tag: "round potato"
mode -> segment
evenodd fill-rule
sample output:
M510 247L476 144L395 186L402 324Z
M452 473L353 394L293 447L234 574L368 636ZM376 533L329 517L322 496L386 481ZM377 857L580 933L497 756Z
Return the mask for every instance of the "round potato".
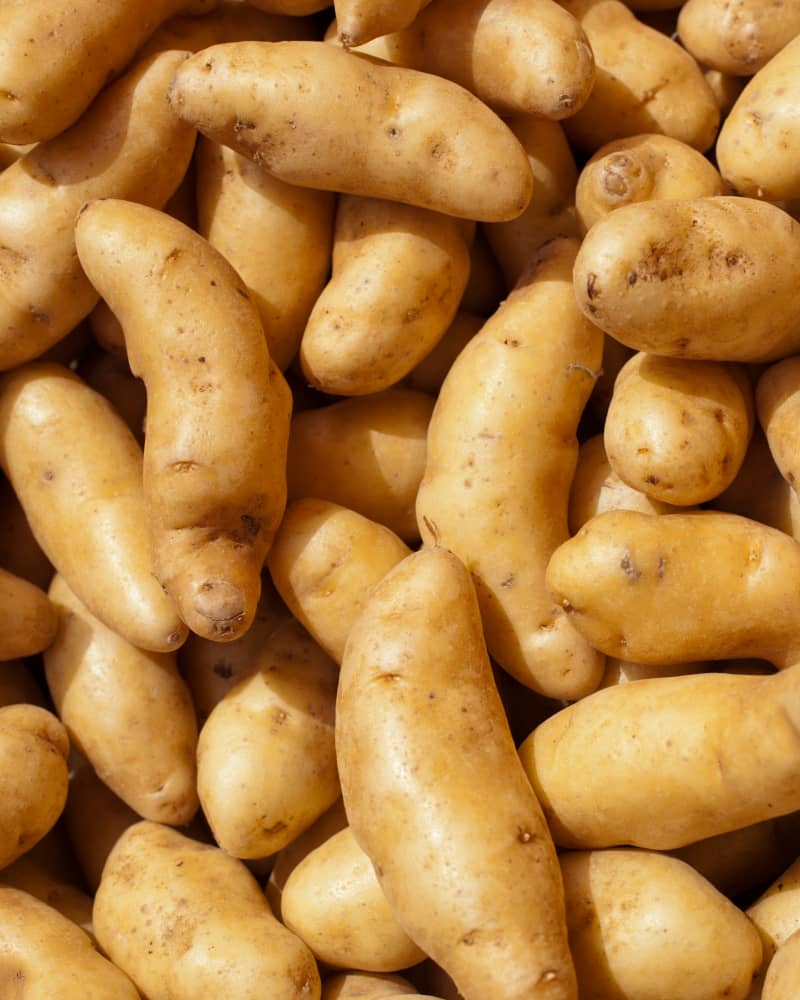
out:
M800 930L791 936L778 948L771 961L767 970L763 985L762 1000L793 1000L796 994L797 985L800 980Z
M42 651L52 643L57 627L57 615L53 606L44 592L32 583L3 569L0 569L0 607L3 613L3 629L0 638L0 662L34 655Z

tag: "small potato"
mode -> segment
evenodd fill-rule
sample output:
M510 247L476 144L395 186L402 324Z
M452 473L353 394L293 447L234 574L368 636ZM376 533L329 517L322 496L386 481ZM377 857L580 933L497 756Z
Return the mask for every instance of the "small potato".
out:
M704 72L705 79L711 88L719 107L723 123L731 111L747 83L747 79L742 77L730 75L716 70L706 68Z
M746 912L757 928L762 938L763 954L762 964L755 988L762 984L775 954L786 942L800 931L800 858L791 863L748 908Z
M617 140L601 147L585 165L578 179L575 194L577 216L583 233L601 218L624 205L647 200L680 199L724 194L727 188L720 174L706 157L683 142L665 135L645 134Z
M338 39L345 48L358 46L372 39L401 29L411 24L418 16L421 10L429 4L432 0L336 0L334 5L338 27Z
M666 996L673 1000L745 999L762 956L759 934L745 915L687 863L650 851L620 849L568 852L559 857L564 881L571 952L575 961L581 1000L655 1000Z
M282 180L299 185L403 202L468 219L496 221L517 217L530 201L533 183L525 152L503 121L482 102L456 84L433 75L391 65L320 42L287 41L234 43L212 46L189 58L174 78L169 98L176 113L204 134L254 160L262 168Z
M765 976L762 994L762 1000L794 1000L797 994L797 987L800 980L800 930L785 941L777 950L770 963Z
M634 349L661 355L720 361L768 361L800 351L800 285L796 280L800 262L800 224L778 207L749 198L721 196L668 201L650 201L627 205L597 222L588 233L579 251L574 272L575 295L582 311L610 335Z
M387 974L356 972L345 972L331 975L325 979L322 989L322 1000L378 1000L399 995L416 995L416 990L412 984L402 977Z
M428 426L434 404L433 398L421 392L395 387L376 394L348 399L323 407L294 414L291 422L287 462L287 482L288 500L316 498L338 504L386 526L407 543L419 540L415 509L417 493L425 468Z
M0 882L5 886L9 886L22 891L48 905L82 929L87 935L92 936L92 899L87 893L65 880L61 873L54 874L36 857L37 849L45 843L46 837L30 850L0 872Z
M56 633L57 619L54 608L44 591L28 581L0 568L0 607L3 617L3 628L0 637L0 662L34 655L42 651L50 645Z

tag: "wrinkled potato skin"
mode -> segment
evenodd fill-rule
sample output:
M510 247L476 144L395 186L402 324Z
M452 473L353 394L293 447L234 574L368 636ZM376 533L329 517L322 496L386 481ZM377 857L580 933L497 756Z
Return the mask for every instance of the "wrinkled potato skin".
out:
M227 642L246 631L254 617L260 590L260 570L287 501L284 467L292 401L289 387L268 352L258 311L238 274L208 242L180 222L156 210L120 200L108 199L85 206L76 226L76 242L83 267L123 325L132 372L145 380L148 406L143 475L153 573L174 600L183 621L198 635Z
M766 659L781 669L800 660L800 637L795 596L800 586L800 544L782 532L734 514L712 511L663 514L657 518L632 510L612 510L596 516L556 550L548 564L546 582L555 600L564 607L575 628L599 649L609 655L647 664L742 658Z
M545 590L544 574L551 553L568 537L567 516L569 490L578 454L577 423L593 386L593 374L601 367L603 334L579 314L574 302L570 278L578 241L567 239L547 243L532 260L514 291L457 358L442 386L428 432L428 459L417 499L417 520L424 540L441 542L465 561L475 581L491 657L520 682L549 697L575 699L598 687L604 659L575 632L568 618ZM543 387L534 395L531 384Z
M424 546L393 569L375 589L349 636L341 670L336 719L336 744L344 804L356 840L370 858L395 916L412 939L451 975L466 1000L577 1000L574 973L566 942L562 890L555 854L537 801L517 764L514 744L490 669L472 576L456 556L444 548ZM397 830L404 830L402 851L397 849Z
M796 281L800 262L800 224L778 207L753 199L723 196L675 201L648 201L625 206L596 223L585 237L575 265L574 281L576 298L584 313L613 337L632 348L661 355L705 360L765 362L800 351L800 284Z
M756 385L756 404L759 420L775 464L783 477L797 493L800 488L800 437L798 433L797 422L800 415L800 357L794 356L785 359L766 369Z
M26 892L15 888L0 885L0 991L4 997L32 1000L51 1000L57 996L60 1000L139 1000L139 994L127 976L96 951L86 933L55 909Z
M794 1000L797 993L797 986L800 981L800 931L794 934L781 945L773 957L766 972L762 994L762 1000Z
M142 817L176 826L188 823L198 808L196 773L197 720L189 692L178 672L173 654L147 652L138 648L101 623L74 594L62 576L56 575L48 593L58 612L59 630L45 657L45 676L53 701L76 749L89 760L100 778Z
M744 913L687 864L652 851L620 850L563 853L559 859L564 880L571 951L575 961L582 1000L604 1000L662 996L678 1000L744 1000L761 959L761 943L758 933Z
M55 636L57 621L55 610L44 592L32 583L3 569L0 569L0 606L3 616L3 629L0 638L0 662L34 655L49 646Z
M482 102L456 84L430 74L391 65L322 42L231 43L211 47L189 58L176 74L168 97L176 113L204 134L240 152L282 180L299 185L408 203L468 219L498 221L519 216L531 197L533 181L524 151L506 125Z
M604 689L550 716L521 744L518 755L541 803L557 846L584 849L630 844L654 850L668 850L797 810L800 803L800 777L792 760L798 751L796 707L800 667L767 676L714 673L649 679Z
M144 820L127 829L110 852L95 899L94 919L97 941L114 963L127 972L149 1000L247 1000L320 1000L320 982L316 964L306 946L274 918L257 882L244 865L218 848L196 842L170 828Z

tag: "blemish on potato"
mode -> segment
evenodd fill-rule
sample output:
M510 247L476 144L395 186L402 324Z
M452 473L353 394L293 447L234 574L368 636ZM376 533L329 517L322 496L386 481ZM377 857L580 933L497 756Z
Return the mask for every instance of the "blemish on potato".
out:
M633 582L637 581L641 576L641 572L632 561L629 553L626 553L620 561L620 567L627 578Z
M597 288L597 275L594 273L590 273L587 278L586 287L586 292L590 302L600 292Z

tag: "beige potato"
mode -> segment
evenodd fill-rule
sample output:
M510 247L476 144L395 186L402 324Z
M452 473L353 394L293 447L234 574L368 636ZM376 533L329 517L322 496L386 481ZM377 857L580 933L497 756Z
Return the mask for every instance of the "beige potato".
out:
M331 277L314 304L300 342L299 363L308 383L329 394L353 396L379 392L401 381L436 345L454 318L468 280L470 257L459 220L423 208L382 200L343 195L339 200L334 233Z
M153 577L147 550L147 532L142 484L142 452L132 433L107 401L64 366L36 362L5 374L0 381L0 463L15 489L38 544L85 605L109 627L143 650L166 651L178 648L187 634L172 602Z
M44 591L28 581L4 569L0 569L0 606L3 616L3 629L0 635L0 662L33 655L42 651L50 645L56 633L57 621L55 610Z
M572 290L572 268L578 241L564 238L543 245L512 293L457 358L444 381L429 428L427 465L417 498L417 517L423 540L440 542L462 558L475 580L489 652L515 679L549 697L575 699L596 688L603 673L603 657L580 637L545 587L545 569L552 552L568 537L567 516L569 490L577 458L576 428L601 364L603 334L578 313Z
M596 76L589 98L577 112L565 121L565 131L574 147L592 153L612 140L643 133L660 133L673 137L702 152L712 146L719 124L720 112L712 91L695 59L671 38L644 24L619 0L562 0L562 6L578 20L594 53Z
M578 997L566 938L561 881L554 850L538 803L521 770L487 655L475 589L468 569L447 548L425 546L395 567L375 589L350 634L343 659L336 711L336 746L344 804L355 839L369 857L397 920L413 940L451 975L466 1000L530 1000Z
M402 977L394 975L353 971L344 973L337 973L325 978L322 989L322 1000L374 1000L399 995L416 995L416 990L410 982Z
M404 381L403 386L434 396L438 395L447 373L460 352L484 324L485 318L474 313L460 310L456 314L452 322L439 342L428 355L415 365Z
M780 208L754 199L722 196L668 201L648 201L625 206L596 223L585 237L576 261L574 276L576 298L584 313L613 337L634 349L661 355L720 361L768 361L800 351L800 286L795 279L800 262L800 224Z
M338 675L337 665L318 647L298 623L291 620L274 631L254 659L252 672L227 693L211 712L201 731L197 749L197 787L203 810L219 846L235 857L255 859L276 853L308 827L334 803L340 794L334 746L334 708Z
M296 413L292 418L287 457L287 482L288 500L315 498L339 504L387 527L407 543L419 539L415 510L417 493L425 468L428 426L434 404L433 398L421 392L393 387L380 393L344 400L319 408Z
M800 778L794 763L798 740L795 714L800 667L767 676L715 673L650 679L604 689L560 711L539 725L519 747L520 758L545 812L554 840L559 846L583 849L629 844L655 850L668 850L797 810L800 803Z
M24 891L3 884L0 888L0 985L4 996L32 1000L52 1000L55 996L62 1000L139 1000L139 994L127 975L96 951L87 935L72 921L57 910Z
M334 968L355 968L369 972L391 972L407 968L423 960L426 955L408 936L398 923L382 890L371 861L358 844L350 827L346 827L307 854L295 867L284 885L281 901L283 922L309 946L319 960Z
M685 862L649 851L619 849L569 852L561 855L570 939L582 1000L705 1000L716 998L745 1000L761 958L761 943L757 930L740 910Z
M747 83L747 78L732 75L715 70L706 68L704 72L704 76L712 91L719 107L723 124Z
M588 161L578 177L575 193L576 210L581 229L585 233L595 222L624 205L649 200L672 200L726 194L726 186L718 171L706 157L685 143L666 135L646 134L623 138L604 145Z
M468 219L497 221L518 216L531 198L533 181L524 150L501 119L478 99L456 84L433 75L391 65L320 42L246 42L212 46L191 57L175 75L168 99L178 115L209 137L238 151L278 178L299 185L408 203Z
M43 839L30 851L20 857L0 872L0 882L5 886L9 886L32 896L49 906L78 926L91 938L92 934L92 898L76 886L65 880L62 874L52 872L35 857L37 849L44 843Z
M129 828L118 840L107 861L95 899L94 914L95 932L100 946L150 1000L259 1000L320 1000L320 981L314 958L303 943L275 919L256 880L242 863L218 848L199 843L167 827L144 820Z
M85 206L76 225L76 244L83 268L123 325L132 372L146 383L148 404L143 477L153 575L173 599L188 628L204 637L227 642L246 631L254 617L260 590L260 571L286 502L285 464L292 394L267 349L257 309L238 274L208 242L180 222L155 209L109 198Z
M271 176L247 158L202 136L196 151L198 231L233 265L244 281L258 309L271 355L280 369L286 369L295 356L312 308L327 280L330 266L335 198L332 193L287 184Z
M336 0L334 6L337 20L339 41L346 48L357 46L373 38L397 31L411 24L432 0Z
M45 656L45 675L52 700L76 750L90 762L101 780L142 817L176 826L188 823L198 808L196 755L198 726L189 690L177 671L174 654L149 652L139 649L99 621L76 596L62 576L56 575L48 593L58 613L58 631Z
M74 232L75 217L83 204L92 198L121 197L161 207L178 186L187 168L195 141L194 131L175 117L163 98L177 66L185 59L186 53L171 51L137 61L122 78L103 91L78 122L66 131L38 145L0 175L0 267L4 276L0 304L0 369L9 369L38 356L67 335L94 306L99 296L83 272L75 253ZM11 9L22 9L16 2Z
M800 437L797 430L796 422L800 413L800 356L791 356L773 365L763 372L756 385L756 404L758 417L772 457L780 473L797 494L800 450Z
M754 992L760 997L758 989L764 985L764 980L773 959L778 950L800 930L800 858L789 865L755 901L746 910L748 916L756 926L762 939L763 959L759 974L754 984Z
M800 980L800 930L783 943L777 950L770 963L765 976L762 995L762 1000L793 1000L797 991L797 985Z

